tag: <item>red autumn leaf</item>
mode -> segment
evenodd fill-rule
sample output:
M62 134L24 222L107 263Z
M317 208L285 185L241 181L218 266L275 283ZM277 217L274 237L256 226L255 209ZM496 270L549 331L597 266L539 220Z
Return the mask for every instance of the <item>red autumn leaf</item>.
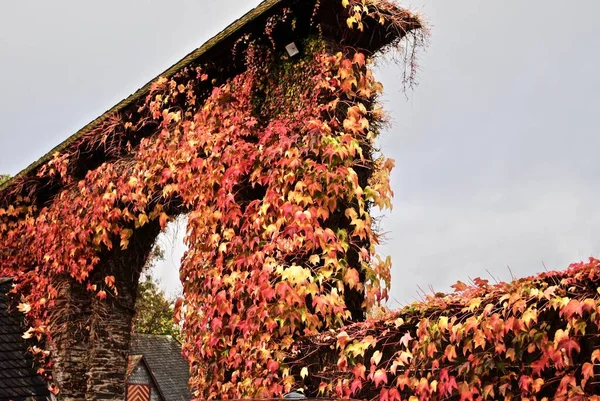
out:
M481 287L487 287L489 283L489 280L480 278L481 277L477 277L473 279L473 283L474 282L476 286Z
M159 222L161 229L165 229L166 225L167 227L168 219L168 215L164 212L160 214L159 218Z
M461 281L458 281L453 285L450 286L455 289L456 292L460 292L465 291L468 287L466 284Z
M363 386L363 382L359 379L354 379L351 383L350 389L351 389L352 394L356 394L362 387Z
M519 387L523 392L527 393L531 391L531 387L533 383L533 378L529 376L525 375L521 375L519 379Z
M356 379L360 379L358 378L365 380L366 367L364 365L359 363L359 364L352 369L353 373Z
M571 357L573 352L573 351L578 352L580 352L580 346L577 341L571 338L567 338L561 341L560 341L557 347L559 349L564 349L567 355L567 356Z
M561 316L563 315L567 318L571 318L575 315L580 316L582 316L583 310L583 304L579 302L579 301L575 299L571 299L566 306L562 308L560 312Z
M397 388L393 387L389 389L388 395L389 401L397 401L401 400L401 396L400 393Z
M586 382L590 379L594 377L594 365L588 362L585 362L582 367L582 371L583 381Z
M348 268L344 277L344 281L348 284L350 288L355 288L361 283L359 274L357 270L353 268Z
M476 394L478 394L477 389L476 391L475 386L470 385L466 382L462 382L458 384L458 389L460 397L460 401L467 401L465 400L473 401Z
M598 361L600 361L600 349L595 349L592 354L591 360L593 364L594 363Z
M387 384L388 382L387 372L383 369L380 369L373 373L373 380L375 384L376 387L379 387L381 383L383 383Z
M456 349L454 345L448 345L445 350L444 355L447 359L447 360L451 362L455 360L457 357Z
M353 63L356 64L361 67L365 65L365 55L362 53L356 52L353 59Z
M105 281L106 285L107 285L111 288L113 288L115 285L115 277L111 275L112 276L107 276L105 277Z

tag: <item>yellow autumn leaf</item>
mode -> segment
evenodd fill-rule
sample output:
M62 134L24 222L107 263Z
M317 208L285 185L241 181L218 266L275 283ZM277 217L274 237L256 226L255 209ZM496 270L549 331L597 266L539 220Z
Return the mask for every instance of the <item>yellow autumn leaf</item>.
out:
M133 176L129 179L128 183L129 187L134 188L138 185L139 182L137 178Z
M371 363L375 365L378 365L382 358L382 353L378 350L374 352L372 357L371 358Z
M353 28L353 24L357 22L356 18L352 16L347 19L347 24L349 28Z
M530 327L531 322L537 322L538 313L536 309L530 308L524 312L524 313L522 317L523 322L524 322L526 327Z
M315 254L310 256L309 261L311 264L316 265L320 262L320 256Z
M481 298L477 297L478 298L474 298L470 301L467 309L472 312L474 310L480 306L481 304Z
M439 318L438 325L439 329L443 332L444 331L448 328L448 317L446 316L442 316Z
M122 249L126 249L128 247L129 243L129 239L132 235L133 234L133 230L129 229L123 229L120 234L121 239L120 244Z
M138 216L138 224L140 228L149 222L148 216L144 213L143 213Z
M34 329L33 327L29 327L29 328L22 336L23 339L29 339L33 337L33 333Z
M302 267L298 265L293 265L283 270L282 275L281 273L283 279L291 282L294 284L302 284L306 282L311 276L310 270Z

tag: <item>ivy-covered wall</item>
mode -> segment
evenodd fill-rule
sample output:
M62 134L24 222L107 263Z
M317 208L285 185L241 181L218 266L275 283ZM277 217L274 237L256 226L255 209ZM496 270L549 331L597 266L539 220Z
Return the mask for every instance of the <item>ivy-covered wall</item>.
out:
M591 259L587 262L573 264L563 271L553 271L504 283L491 284L485 279L475 278L472 286L458 281L452 294L436 294L382 317L347 326L336 332L323 333L296 343L294 361L289 361L295 370L308 369L303 384L312 391L312 395L323 394L362 399L377 399L385 401L411 400L600 400L600 342L598 334L600 327L600 260Z
M370 211L372 206L389 207L391 194L388 179L393 162L379 156L373 145L384 115L375 102L382 89L370 69L373 53L384 46L397 45L408 27L418 27L413 17L386 1L316 2L312 7L281 7L265 20L263 30L241 35L230 50L233 66L227 69L210 62L188 64L172 76L157 78L136 108L106 117L94 130L78 138L37 170L36 179L20 176L2 191L0 214L0 273L15 277L15 299L31 327L24 335L39 342L32 350L40 359L53 391L66 400L119 399L123 397L127 351L139 277L156 235L171 219L184 212L189 216L185 242L189 249L183 259L180 273L185 295L177 304L178 318L183 320L185 339L184 351L192 370L191 384L199 398L272 397L293 389L299 376L286 366L295 340L364 319L366 309L386 298L389 281L389 262L375 257L376 236ZM295 40L302 53L290 59L283 47L299 31L303 34ZM316 19L322 9L341 18L319 23ZM370 33L371 50L351 46Z

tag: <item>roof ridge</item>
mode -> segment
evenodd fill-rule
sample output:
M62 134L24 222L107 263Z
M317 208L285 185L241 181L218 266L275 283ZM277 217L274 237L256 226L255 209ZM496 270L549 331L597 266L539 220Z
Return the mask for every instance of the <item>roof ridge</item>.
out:
M32 172L45 163L51 160L54 154L63 150L104 121L112 114L123 110L147 94L150 90L151 84L161 77L171 78L175 74L184 67L192 63L220 43L240 30L248 23L253 21L264 13L280 3L288 0L265 0L236 20L220 32L181 59L149 82L86 125L77 131L37 160L32 163L24 169L0 185L0 192L11 186L16 180L25 176Z

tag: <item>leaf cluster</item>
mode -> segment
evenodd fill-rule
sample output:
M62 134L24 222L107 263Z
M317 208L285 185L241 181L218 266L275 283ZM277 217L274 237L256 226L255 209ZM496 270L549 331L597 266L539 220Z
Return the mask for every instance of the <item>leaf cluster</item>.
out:
M373 258L377 237L372 228L369 205L389 206L391 193L388 178L392 163L376 164L371 158L376 123L382 114L371 106L381 87L366 66L366 57L358 52L351 58L323 53L310 54L291 68L264 73L264 59L270 55L257 47L248 51L249 70L215 89L199 110L189 92L196 81L158 80L145 106L160 129L157 135L143 140L132 158L103 164L77 182L65 178L66 186L50 205L40 208L25 197L0 212L0 239L2 243L2 270L14 276L31 326L27 336L42 338L53 331L45 316L59 295L54 283L57 276L66 274L85 285L100 300L119 297L119 284L114 277L95 270L103 251L118 247L126 250L136 229L157 222L164 228L177 210L190 210L186 240L189 250L180 267L186 300L177 304L177 314L183 318L186 340L185 351L192 367L192 384L204 397L281 394L291 388L295 381L283 365L284 356L296 337L340 326L352 318L347 306L347 293L357 293L359 310L386 298L390 264ZM57 155L44 173L64 175L69 156ZM186 109L172 108L172 101L183 94L190 100ZM258 112L255 97L262 97Z
M563 272L550 272L508 283L490 285L487 280L475 279L475 286L470 287L460 282L455 285L456 293L448 295L437 294L382 318L352 325L335 332L322 334L298 344L291 364L297 372L307 367L312 378L308 383L314 393L342 397L382 399L386 401L407 400L598 400L600 367L600 260L591 259L586 263L576 263Z
M266 41L247 39L242 50L246 68L235 77L225 80L207 66L188 66L171 78L157 79L136 115L114 115L85 138L91 148L103 147L112 157L81 175L73 174L78 151L64 150L38 170L39 179L59 184L51 201L21 195L0 211L0 274L14 276L15 290L30 327L26 335L52 344L53 339L67 336L49 317L61 295L57 282L81 285L97 300L118 300L124 289L113 273L100 269L101 257L117 247L134 253L132 237L142 228L151 225L163 227L180 213L189 213L185 242L189 249L183 259L180 273L185 295L175 304L175 315L182 323L185 338L184 351L192 370L191 384L200 398L270 397L290 391L296 380L286 362L296 338L338 328L364 317L364 311L387 297L390 263L374 254L378 240L370 210L372 206L391 207L389 176L394 161L377 157L373 145L383 116L375 101L383 89L373 76L368 55L351 48L329 49L326 45L308 46L302 58L286 59L282 51L271 48ZM164 328L170 308L152 288L140 287L148 291L148 310L159 310L157 326ZM295 28L295 19L285 15L270 20L266 37L272 39L279 23ZM150 319L137 319L149 330L158 330ZM361 12L378 13L371 5ZM153 135L139 135L151 129Z

